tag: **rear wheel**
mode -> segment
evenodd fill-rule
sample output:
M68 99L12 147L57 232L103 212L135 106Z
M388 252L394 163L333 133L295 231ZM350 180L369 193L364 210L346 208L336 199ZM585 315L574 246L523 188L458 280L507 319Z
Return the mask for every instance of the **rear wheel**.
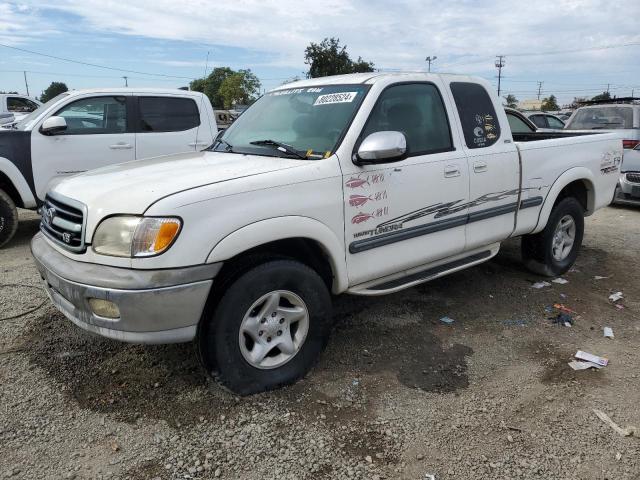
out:
M8 194L2 190L0 190L0 247L2 247L12 239L16 232L18 225L18 214L16 206L14 202Z
M583 239L584 227L584 211L579 202L574 197L567 197L558 202L553 209L544 230L536 234L523 236L522 241L522 257L527 268L535 273L547 276L556 276L564 273L569 270L576 260Z
M270 261L237 274L237 278L230 283L211 314L205 316L199 333L198 344L201 360L208 372L214 375L221 384L237 394L246 395L272 389L295 382L309 371L326 345L331 327L331 299L325 283L315 271L297 261L280 259Z

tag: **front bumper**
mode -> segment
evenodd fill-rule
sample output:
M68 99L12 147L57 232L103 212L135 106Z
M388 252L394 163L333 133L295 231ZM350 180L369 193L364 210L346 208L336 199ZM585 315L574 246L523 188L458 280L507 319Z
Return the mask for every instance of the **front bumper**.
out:
M634 182L630 182L627 177L627 172L621 174L615 193L613 203L619 204L640 205L640 183ZM631 172L632 174L637 172Z
M46 291L55 306L73 323L87 331L106 337L131 343L174 343L191 341L194 337L214 278L221 268L221 263L175 269L155 270L136 270L79 262L64 256L51 246L42 233L37 233L31 241L31 250L37 267L43 279ZM121 317L113 319L95 315L89 304L89 298L104 299L117 304Z

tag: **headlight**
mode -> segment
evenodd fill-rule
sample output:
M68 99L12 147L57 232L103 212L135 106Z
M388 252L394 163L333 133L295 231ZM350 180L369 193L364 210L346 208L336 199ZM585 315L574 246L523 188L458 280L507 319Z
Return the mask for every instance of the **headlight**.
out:
M181 220L174 217L161 218L157 217L116 216L107 218L100 223L94 234L92 243L94 252L101 254L122 257L141 257L157 255L168 249L177 237L181 227Z

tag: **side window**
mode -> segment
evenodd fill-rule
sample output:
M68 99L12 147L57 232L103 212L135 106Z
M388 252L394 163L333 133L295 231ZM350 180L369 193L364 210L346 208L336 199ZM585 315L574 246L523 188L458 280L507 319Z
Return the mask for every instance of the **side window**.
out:
M480 85L475 83L461 82L452 82L450 86L458 112L461 121L465 142L468 148L481 148L488 147L496 143L500 136L500 127L491 98L486 90Z
M506 114L512 133L529 133L534 132L531 126L526 123L520 118L516 115L508 112Z
M125 97L94 97L81 99L66 105L54 115L64 117L68 126L64 134L76 135L81 134L109 134L122 133L126 132L127 126L126 101Z
M139 127L139 132L172 132L189 130L200 125L200 114L196 103L193 99L173 97L139 97L140 118Z
M547 125L546 120L544 115L533 115L528 118L539 128L547 128Z
M452 143L449 125L444 105L438 90L433 84L409 84L392 86L384 90L380 96L369 117L361 138L378 131L400 131L406 135L408 152L410 156L452 150Z
M547 121L550 128L559 129L563 129L564 127L564 123L559 119L555 117L551 116L547 116Z
M39 107L37 104L29 99L17 97L7 97L7 107L8 111L18 113L30 113Z

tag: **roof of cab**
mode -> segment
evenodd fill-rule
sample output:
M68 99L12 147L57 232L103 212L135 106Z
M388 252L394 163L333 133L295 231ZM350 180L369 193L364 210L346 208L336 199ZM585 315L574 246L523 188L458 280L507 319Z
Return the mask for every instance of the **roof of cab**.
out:
M177 89L155 88L118 87L120 88L104 88L86 89L72 90L65 92L72 96L86 94L154 94L158 95L160 94L173 95L190 96L199 97L203 95L201 92Z
M400 79L408 77L414 78L423 76L426 81L430 78L445 77L454 77L460 79L471 79L472 77L467 75L431 73L425 72L368 72L366 73L360 73L330 76L306 79L300 80L279 86L270 91L274 91L292 88L300 88L317 86L322 85L322 86L343 84L372 84L379 80L394 77Z

